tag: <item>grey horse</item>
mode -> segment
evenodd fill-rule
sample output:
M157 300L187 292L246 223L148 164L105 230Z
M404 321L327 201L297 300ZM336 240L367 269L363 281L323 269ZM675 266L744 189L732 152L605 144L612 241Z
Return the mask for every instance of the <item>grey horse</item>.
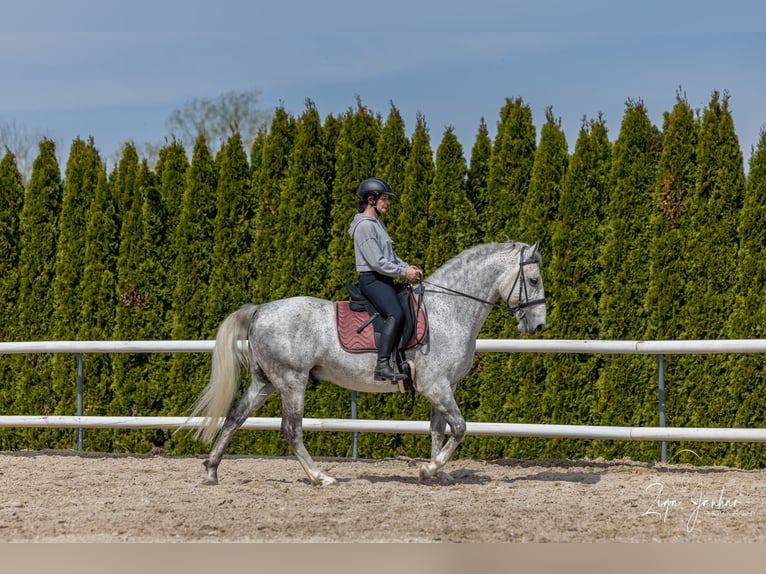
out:
M365 392L399 392L398 385L373 380L374 353L349 353L341 348L336 331L334 307L331 301L305 296L298 296L257 305L246 304L227 317L218 328L212 359L211 378L196 403L191 416L203 416L205 424L195 433L198 439L208 442L217 439L204 465L206 469L205 484L218 484L218 467L236 429L276 391L281 395L282 407L281 431L313 485L330 485L337 481L318 468L304 445L302 424L306 387L310 379L332 382L347 389ZM423 345L407 354L415 368L416 388L431 404L430 432L432 440L431 459L420 467L419 478L422 483L436 476L444 483L453 479L442 470L466 434L466 423L454 398L455 385L471 369L478 333L493 307L503 307L515 315L519 331L528 335L545 330L546 310L538 242L532 246L518 242L478 244L455 256L425 279L415 290L422 290L430 328ZM252 383L235 402L242 367L250 368ZM450 429L450 438L445 442L446 424ZM508 306L496 303L501 297Z

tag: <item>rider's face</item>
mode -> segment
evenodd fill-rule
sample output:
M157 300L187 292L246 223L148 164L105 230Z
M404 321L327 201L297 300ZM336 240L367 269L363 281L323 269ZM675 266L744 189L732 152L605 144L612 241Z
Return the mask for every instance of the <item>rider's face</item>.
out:
M391 199L389 195L384 193L380 195L376 202L376 206L379 212L385 213L389 204Z

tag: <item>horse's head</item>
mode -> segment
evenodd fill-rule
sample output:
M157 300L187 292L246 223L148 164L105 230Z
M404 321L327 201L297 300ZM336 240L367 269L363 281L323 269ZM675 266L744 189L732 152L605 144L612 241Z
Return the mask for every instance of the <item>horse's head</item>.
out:
M546 327L546 312L545 295L541 273L541 267L542 259L538 251L539 240L532 247L522 245L514 262L510 266L507 272L503 274L503 280L500 286L501 293L506 299L507 304L513 311L517 319L519 331L526 334L534 334L544 331Z

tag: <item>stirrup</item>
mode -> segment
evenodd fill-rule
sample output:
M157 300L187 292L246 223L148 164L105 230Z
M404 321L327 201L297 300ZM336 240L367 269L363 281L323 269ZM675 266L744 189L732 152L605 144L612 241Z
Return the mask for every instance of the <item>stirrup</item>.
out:
M376 364L373 374L374 381L387 381L396 385L399 380L403 380L407 378L406 374L398 373L391 367L390 362L386 362L385 364L380 363Z

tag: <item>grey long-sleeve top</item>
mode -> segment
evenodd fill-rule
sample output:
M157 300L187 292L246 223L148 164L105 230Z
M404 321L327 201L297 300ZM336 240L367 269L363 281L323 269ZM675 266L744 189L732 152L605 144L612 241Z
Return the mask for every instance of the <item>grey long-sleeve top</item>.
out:
M373 271L391 277L404 277L408 265L395 254L392 241L382 221L377 218L359 212L353 219L349 229L349 233L354 242L356 271L360 272Z

